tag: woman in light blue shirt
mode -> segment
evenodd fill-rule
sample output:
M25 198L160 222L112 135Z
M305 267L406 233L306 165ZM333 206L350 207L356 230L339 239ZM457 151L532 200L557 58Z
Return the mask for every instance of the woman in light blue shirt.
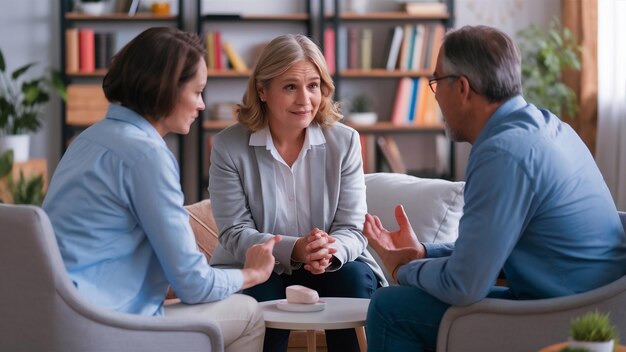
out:
M232 295L238 291L266 281L274 265L273 246L281 238L273 238L248 250L242 270L213 269L198 249L183 204L178 163L162 138L169 133L188 134L191 125L205 107L202 94L208 76L201 43L198 36L172 28L151 28L142 33L126 45L114 58L103 83L104 93L111 103L104 119L86 130L75 138L60 162L52 179L43 207L50 217L69 276L80 293L96 305L122 312L146 315L203 315L216 321L221 327L227 351L259 351L263 342L264 324L257 302L244 295ZM163 302L169 285L184 303L163 308Z

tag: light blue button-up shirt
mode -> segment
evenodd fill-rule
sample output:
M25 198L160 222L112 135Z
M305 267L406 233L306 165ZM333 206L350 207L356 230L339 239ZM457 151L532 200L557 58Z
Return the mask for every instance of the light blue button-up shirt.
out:
M178 164L163 139L147 120L130 110L118 105L110 105L105 119L86 130L73 141L56 169L43 205L51 220L63 259L70 277L80 294L97 305L119 311L145 315L163 315L162 303L169 284L184 303L210 302L222 299L241 289L244 280L240 270L215 269L209 266L203 254L198 250L183 203Z
M464 214L460 221L457 244L425 244L429 258L413 261L399 268L397 275L400 283L418 287L441 300L454 305L470 304L484 298L490 290L502 267L505 273L512 298L531 299L563 296L586 291L608 284L626 274L626 237L609 191L588 149L572 129L552 114L527 103L522 97L515 97L505 103L490 117L473 146L467 167Z

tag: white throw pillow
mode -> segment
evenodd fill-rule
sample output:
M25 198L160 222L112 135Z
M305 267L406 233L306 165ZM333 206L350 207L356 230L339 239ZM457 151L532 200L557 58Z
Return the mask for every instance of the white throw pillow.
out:
M368 212L379 217L384 227L390 231L399 229L394 213L394 209L397 204L402 204L419 241L424 242L454 242L458 236L458 225L463 212L465 182L454 182L441 179L434 179L420 178L409 175L393 173L374 173L365 175L366 191ZM375 251L369 247L370 252L383 270L386 278L390 283L394 281Z
M399 228L394 215L394 209L397 204L402 204L408 216L412 226L419 240L423 242L450 242L455 241L458 235L458 223L463 212L464 200L463 194L465 182L454 182L441 179L434 179L420 178L409 175L392 173L365 174L365 179L367 190L367 198L368 212L378 216L386 229L393 231Z

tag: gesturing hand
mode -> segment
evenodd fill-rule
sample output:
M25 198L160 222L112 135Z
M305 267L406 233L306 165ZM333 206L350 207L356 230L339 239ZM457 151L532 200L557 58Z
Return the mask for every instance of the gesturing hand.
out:
M423 246L417 239L402 205L398 205L395 209L395 214L396 220L400 228L398 231L391 232L384 228L379 218L376 215L366 214L363 233L368 240L370 245L379 255L385 266L392 275L394 280L397 280L396 276L396 272L399 267L413 260L424 258L426 254Z
M422 247L417 238L412 228L409 220L402 205L395 206L395 214L396 220L400 228L397 231L391 232L384 228L380 220L377 215L366 214L366 219L363 232L369 243L377 252L380 247L389 250L403 248L418 248Z
M244 289L264 282L268 279L272 272L275 264L275 259L272 253L275 244L281 240L281 235L276 235L265 243L254 245L247 250L243 271L244 277Z

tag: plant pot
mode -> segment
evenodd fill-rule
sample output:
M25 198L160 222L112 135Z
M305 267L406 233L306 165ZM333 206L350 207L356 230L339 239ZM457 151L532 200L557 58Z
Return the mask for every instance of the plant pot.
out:
M570 340L567 347L574 348L583 348L591 352L614 352L614 340L598 342L580 341Z
M374 112L362 112L360 113L351 113L347 116L347 120L351 123L362 125L369 125L373 124L377 122L377 114Z
M368 2L368 0L349 0L348 3L348 9L349 11L357 13L362 14L367 12Z
M94 16L99 16L104 14L105 10L105 6L106 4L102 1L98 2L81 2L80 5L80 9L83 13Z
M23 162L28 161L29 157L30 138L30 134L21 134L19 135L6 135L0 136L0 154L4 153L7 149L8 150L12 149L14 154L14 162Z

